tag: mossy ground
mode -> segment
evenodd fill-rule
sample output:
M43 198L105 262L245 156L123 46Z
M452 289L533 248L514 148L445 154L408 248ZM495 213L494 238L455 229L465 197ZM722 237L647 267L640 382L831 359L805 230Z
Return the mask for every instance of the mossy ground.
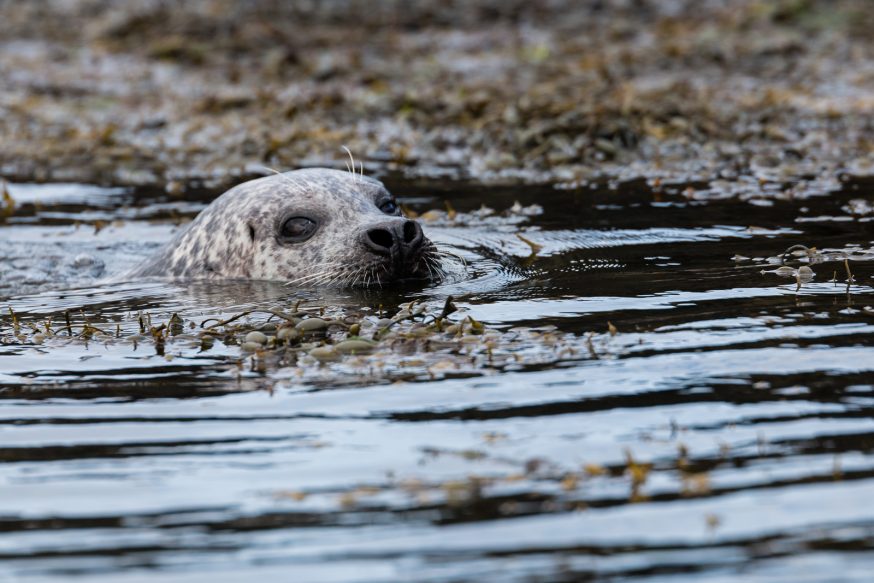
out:
M344 2L321 3L214 0L171 4L142 0L120 3L94 0L59 3L0 2L0 135L0 175L17 180L63 180L160 186L177 193L196 183L219 189L267 166L284 169L317 163L343 167L342 145L349 146L370 173L399 172L411 178L581 185L591 180L643 178L665 181L717 181L792 184L795 192L831 190L840 174L869 175L874 167L874 67L871 11L863 0L809 0L705 2L545 2Z

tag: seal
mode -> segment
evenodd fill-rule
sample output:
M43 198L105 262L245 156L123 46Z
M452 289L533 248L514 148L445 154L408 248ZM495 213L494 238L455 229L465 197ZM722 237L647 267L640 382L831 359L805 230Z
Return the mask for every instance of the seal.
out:
M419 223L404 217L395 199L380 181L356 173L323 168L309 168L269 176L240 184L218 197L169 243L142 264L125 274L122 278L156 277L180 279L238 279L281 280L290 284L334 287L382 285L389 282L436 279L441 272L436 247L425 236Z

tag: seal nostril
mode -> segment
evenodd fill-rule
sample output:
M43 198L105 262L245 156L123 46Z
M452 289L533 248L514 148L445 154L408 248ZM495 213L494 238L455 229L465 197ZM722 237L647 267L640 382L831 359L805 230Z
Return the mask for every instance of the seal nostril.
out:
M403 237L404 243L409 244L413 242L420 234L421 230L417 223L411 221L407 221L403 227Z
M371 229L367 234L369 240L376 246L385 250L390 250L394 243L394 239L390 232L384 229Z

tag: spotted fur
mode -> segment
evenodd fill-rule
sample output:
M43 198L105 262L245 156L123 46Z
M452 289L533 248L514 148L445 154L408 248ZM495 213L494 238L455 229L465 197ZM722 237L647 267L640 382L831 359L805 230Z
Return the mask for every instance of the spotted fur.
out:
M429 262L435 253L433 244L426 239L420 257L401 274L383 257L372 253L363 242L368 230L389 226L393 222L410 220L401 216L387 215L377 206L392 197L378 180L352 173L313 167L245 182L225 192L200 213L192 223L151 258L128 273L127 277L168 277L182 279L243 279L276 280L337 286L379 284L404 277L425 277L434 273ZM319 226L314 236L301 243L286 243L279 237L280 227L287 218L301 215L314 218Z

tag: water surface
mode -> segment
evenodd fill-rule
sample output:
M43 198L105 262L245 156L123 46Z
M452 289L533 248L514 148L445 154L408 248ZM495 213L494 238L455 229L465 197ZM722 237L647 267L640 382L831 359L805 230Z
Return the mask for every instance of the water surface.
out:
M418 213L450 204L460 214L425 222L430 237L467 260L467 271L425 288L344 291L296 290L274 283L99 282L149 255L216 193L173 198L160 192L67 185L11 185L19 209L0 229L0 400L0 581L236 581L258 577L332 581L728 581L868 581L874 565L874 511L868 505L874 486L874 245L871 216L858 201L872 201L872 186L853 182L831 196L750 203L699 188L693 197L684 185L654 192L644 184L565 191L543 188L512 190L456 185L435 190L394 180L390 187ZM277 363L255 370L238 346L219 341L206 350L191 340L172 340L159 355L151 343L123 341L138 331L140 314L165 322L174 312L192 323L253 309L301 305L372 314L415 299L437 312L450 294L465 315L491 327L516 360L490 361L473 350L465 367L456 354L445 365L413 350L379 363ZM66 311L76 332L87 323L117 332L118 340L87 342L63 336ZM787 261L792 270L809 264L813 280L775 274L783 251L796 244L817 250ZM543 214L501 213L517 202L542 205ZM49 317L59 334L38 344L33 336Z

